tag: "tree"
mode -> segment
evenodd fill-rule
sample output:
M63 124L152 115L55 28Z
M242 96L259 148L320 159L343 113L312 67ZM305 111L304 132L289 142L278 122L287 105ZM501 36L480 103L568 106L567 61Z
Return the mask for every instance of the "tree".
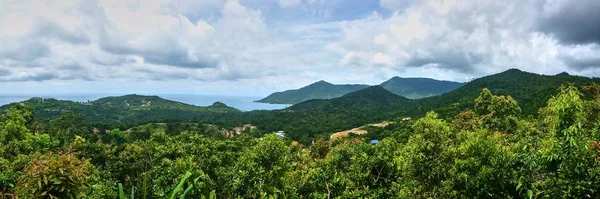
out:
M30 108L24 106L19 104L12 107L8 109L4 115L0 117L0 143L7 144L12 141L25 139L26 135L31 133L27 126L27 125L32 123L33 118L33 114Z
M63 146L67 146L71 144L74 140L76 136L80 136L89 140L93 134L91 134L88 129L86 120L84 116L80 114L76 114L71 111L67 111L57 118L51 121L50 124L49 134L58 138Z
M328 154L330 149L330 145L328 141L325 138L321 137L314 142L312 144L310 147L311 156L314 158L318 158L322 159L323 158Z
M449 193L443 190L448 189L446 182L446 172L449 168L448 167L452 161L450 158L447 150L451 142L453 136L450 128L448 124L442 120L438 119L436 112L428 112L425 117L418 120L413 126L414 131L407 143L401 150L400 155L396 160L399 165L399 171L401 174L400 181L403 186L399 188L400 195L404 197L412 196L425 197L447 197Z
M452 168L447 171L452 180L452 189L456 195L452 197L478 198L511 198L520 196L517 190L517 184L511 181L513 172L517 170L515 155L511 153L511 147L506 142L503 135L499 133L491 133L486 129L475 131L468 131L459 133L457 138L458 144L451 147L451 149L454 159Z
M547 126L547 132L540 145L539 153L536 154L541 163L540 172L545 173L536 185L537 194L544 195L551 197L576 198L581 198L591 196L599 196L595 189L599 187L598 164L596 161L598 154L592 147L594 142L591 139L589 132L583 128L585 120L581 94L575 86L571 85L567 85L560 88L559 94L548 100L548 106L542 110L543 123Z
M484 128L488 128L495 131L499 131L503 132L512 133L516 131L517 120L516 116L520 114L521 110L516 101L512 97L508 96L498 96L492 95L490 91L484 88L481 93L479 97L475 99L474 111L481 117L481 121Z
M24 175L20 178L18 183L15 188L17 195L26 198L79 198L83 191L87 180L88 170L91 166L89 162L78 160L76 153L66 152L67 153L57 154L51 153L43 155L35 159L32 159L25 169Z
M237 192L235 195L239 194L243 197L257 198L264 194L271 195L281 193L284 189L283 178L285 173L289 167L288 163L289 159L289 150L281 138L273 134L269 134L262 139L258 144L250 149L245 151L233 168L234 179L230 186L232 186L232 191Z

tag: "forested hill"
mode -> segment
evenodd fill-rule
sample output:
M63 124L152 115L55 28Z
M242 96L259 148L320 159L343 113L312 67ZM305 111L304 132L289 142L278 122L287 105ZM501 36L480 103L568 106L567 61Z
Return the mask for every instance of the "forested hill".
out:
M314 99L327 99L336 98L348 93L360 90L369 86L367 85L356 84L340 85L335 85L325 81L319 81L314 83L296 90L289 90L281 92L277 92L270 95L256 102L279 104L295 104L309 100Z
M589 85L596 81L586 77L570 76L557 76L541 75L513 69L474 80L451 92L437 96L420 99L408 99L394 94L384 89L380 86L374 86L336 98L328 100L311 100L294 105L284 110L268 112L253 112L248 115L258 114L248 120L252 123L270 130L287 130L293 138L300 139L317 135L326 135L333 132L349 129L370 123L402 117L414 117L421 116L431 110L435 110L443 117L451 117L464 110L473 108L474 100L481 92L483 88L488 88L493 93L499 95L511 95L519 104L523 115L536 115L539 109L544 106L550 97L557 94L561 85L572 84L578 86Z
M416 99L438 95L449 92L463 85L463 83L447 81L443 81L427 78L410 78L394 77L380 84L382 87L391 92L411 99Z
M368 85L357 84L351 85L337 85L324 81L320 81L299 89L273 93L265 98L257 101L258 102L280 104L295 104L313 99L330 99L340 97L346 94L360 90L369 87ZM463 85L462 83L447 81L443 81L427 78L408 78L394 77L380 84L381 87L395 94L406 97L406 98L415 99L438 95L449 92Z
M309 101L292 106L287 109L291 110L307 112L311 111L320 112L324 111L339 112L339 110L352 109L363 110L367 109L364 106L377 110L379 114L385 114L388 112L403 112L409 115L421 115L430 110L436 110L444 115L447 112L453 112L448 115L454 115L464 109L472 107L473 101L479 94L483 88L488 88L493 94L511 96L519 102L524 114L535 114L540 107L544 106L547 101L551 96L556 94L561 85L572 84L579 86L588 85L597 81L593 79L585 77L566 75L543 75L521 71L516 69L511 69L504 72L476 79L450 92L437 96L420 99L408 99L399 96L393 97L388 96L393 94L378 86L348 94L340 98L328 100L315 100ZM369 103L360 106L358 102L366 100L362 98L370 99ZM385 96L380 98L374 96Z
M88 121L93 122L109 124L140 123L154 121L187 120L203 118L211 118L221 114L242 112L217 101L213 105L205 107L196 106L161 98L157 96L129 95L114 97L107 97L88 102L77 102L66 100L61 100L50 98L34 98L21 102L15 102L25 104L34 108L36 117L46 119L55 118L68 111L84 115ZM0 110L4 110L14 105L14 103L0 107Z
M518 102L524 115L534 115L538 113L539 108L545 106L548 99L552 96L557 94L560 85L573 84L579 87L600 81L586 77L574 76L566 74L558 75L543 75L526 72L516 69L511 69L504 72L476 79L453 91L439 96L435 96L414 101L413 107L421 107L418 109L408 111L414 114L418 113L422 114L427 110L435 109L443 115L453 115L464 109L473 107L473 101L479 94L483 88L488 88L493 94L500 95L511 96Z
M250 123L265 131L273 131L284 130L289 137L302 143L309 143L315 136L327 136L334 132L361 126L365 124L390 118L394 118L403 115L400 108L411 100L394 94L384 89L380 86L373 86L351 93L347 94L341 97L327 100L319 99L311 100L294 105L286 109L269 111L252 111L241 114L241 118L236 118L240 121Z
M188 121L212 123L227 126L237 126L250 123L265 131L273 131L284 130L293 139L301 141L309 141L317 135L327 136L331 133L349 129L371 123L402 117L415 117L420 116L431 110L435 110L443 117L453 116L466 109L472 109L474 101L483 88L488 88L493 93L499 95L511 95L519 104L523 115L535 115L541 107L545 106L548 99L553 95L557 94L559 86L572 83L578 86L588 85L597 81L589 78L567 75L550 76L530 73L512 69L501 73L480 78L472 81L446 94L420 99L409 99L392 93L380 86L373 86L332 99L314 99L303 102L282 110L242 112L219 102L207 107L199 107L163 99L155 96L146 96L132 95L117 97L109 97L86 103L48 99L35 98L22 102L34 107L37 118L49 119L54 118L67 111L83 114L90 122L108 124L131 124L149 122ZM0 108L5 109L11 105L7 105Z

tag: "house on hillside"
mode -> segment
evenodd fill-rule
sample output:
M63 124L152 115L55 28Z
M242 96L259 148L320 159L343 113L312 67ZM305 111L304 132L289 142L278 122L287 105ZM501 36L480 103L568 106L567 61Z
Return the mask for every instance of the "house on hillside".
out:
M281 138L284 138L285 136L285 132L283 131L279 131L275 134Z
M401 120L403 121L407 121L411 120L411 117L406 117Z

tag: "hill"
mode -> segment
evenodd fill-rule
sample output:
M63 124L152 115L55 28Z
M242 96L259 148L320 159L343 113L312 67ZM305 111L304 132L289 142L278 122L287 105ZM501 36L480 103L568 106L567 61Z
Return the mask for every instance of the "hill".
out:
M537 115L538 109L546 105L548 99L552 96L558 94L558 88L562 85L569 84L573 84L579 87L591 84L598 81L590 78L570 75L566 74L560 75L542 75L534 73L525 72L517 69L511 69L500 73L476 79L453 91L439 96L435 96L414 101L413 107L421 107L417 109L410 110L407 112L423 114L425 110L437 110L443 115L452 115L457 113L462 110L473 107L473 101L479 94L482 88L487 88L496 95L508 95L513 97L519 104L524 115Z
M449 92L463 85L463 83L437 80L428 78L408 78L394 77L380 84L383 88L395 94L403 96L410 99L416 99L438 95Z
M77 102L66 100L61 100L50 98L34 98L21 102L34 108L37 118L50 119L55 118L68 111L84 115L91 122L113 124L127 124L154 121L177 120L184 120L208 118L218 115L242 112L217 101L212 106L202 107L164 99L157 96L130 95L111 97L102 98L91 102ZM0 106L0 110L5 110L16 103Z
M407 104L410 100L401 96L396 95L384 89L380 86L373 86L358 91L346 94L341 97L327 100L323 99L315 99L306 101L292 106L282 110L266 111L253 111L244 113L238 120L239 124L248 123L255 125L260 129L268 132L281 130L285 131L289 137L302 143L309 143L311 139L317 136L328 137L330 133L341 131L361 126L365 124L379 122L389 118L393 118L403 115L401 107Z
M200 107L162 99L155 96L145 96L133 95L104 98L88 103L83 103L51 99L34 98L23 102L32 105L36 111L36 117L50 119L58 116L65 111L71 111L83 114L92 122L98 122L110 124L125 124L149 122L186 121L213 123L226 127L232 127L251 124L267 132L283 130L294 140L309 142L313 138L317 136L328 136L332 133L358 127L366 124L395 119L399 117L418 117L431 110L435 110L443 117L453 116L461 111L473 108L473 101L479 94L483 88L487 88L497 95L509 95L519 102L523 115L536 115L540 107L545 106L548 99L557 93L560 86L566 84L574 84L578 86L588 85L599 80L569 75L541 75L512 69L504 72L476 79L450 92L441 95L418 99L410 99L394 94L380 86L374 86L346 94L340 97L331 99L314 99L299 103L282 110L242 112L218 102L208 107ZM4 106L0 109L4 109L9 106Z
M269 131L285 130L293 139L301 140L317 136L327 136L331 133L350 129L371 123L403 117L419 117L431 110L435 110L443 117L451 117L464 110L473 108L474 100L480 93L483 88L488 88L496 95L510 95L518 102L524 116L529 115L536 115L539 109L544 106L549 98L558 93L558 89L561 85L572 84L579 86L588 85L598 81L589 78L569 75L553 76L524 72L516 69L512 69L504 72L476 79L450 92L441 95L418 99L409 99L392 93L380 86L375 86L347 94L341 97L327 100L319 99L311 100L294 105L286 109L267 112L258 112L254 111L245 115L246 119L260 128Z
M283 91L274 93L256 102L268 103L277 104L295 104L309 100L314 99L330 99L339 97L345 94L363 89L369 86L357 84L353 85L335 85L325 81L319 81L299 89Z
M257 101L257 102L278 104L295 104L313 99L330 99L340 97L346 94L360 90L369 87L368 85L355 84L353 85L337 85L324 81L319 81L299 89L273 93L265 98ZM427 78L408 78L394 77L380 84L385 89L395 94L403 96L411 99L415 99L438 95L451 91L463 85L462 83L447 81L443 81Z

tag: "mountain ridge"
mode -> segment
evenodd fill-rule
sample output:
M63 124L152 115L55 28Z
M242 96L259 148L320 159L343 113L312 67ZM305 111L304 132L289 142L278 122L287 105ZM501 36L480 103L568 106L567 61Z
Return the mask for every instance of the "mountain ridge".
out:
M340 85L332 84L323 80L321 80L298 89L289 90L278 92L273 93L266 97L255 102L278 104L295 104L309 100L314 99L330 99L342 96L342 95L362 89L368 87L368 85L356 84L344 84Z
M579 87L599 82L599 80L585 77L543 75L516 70L508 70L503 72L475 79L456 89L445 94L418 99L410 99L396 95L384 89L380 86L374 86L333 99L314 99L290 106L286 109L260 114L260 118L249 122L258 126L269 126L270 130L286 129L292 135L298 131L298 138L316 136L326 136L330 133L358 127L366 124L395 119L401 117L419 117L430 111L436 111L442 119L454 116L465 110L473 109L474 99L478 97L483 88L487 88L495 95L512 96L518 103L522 110L521 114L525 116L537 114L540 108L546 106L548 99L557 94L560 87L566 84L573 84ZM277 121L275 122L260 123L266 121Z
M24 104L33 107L36 113L36 117L48 119L55 118L66 112L71 111L86 116L90 122L111 123L130 123L147 122L155 120L179 120L194 119L209 116L230 113L238 113L242 111L228 106L220 102L216 102L209 106L196 106L162 98L158 96L149 96L134 94L128 94L128 95L104 97L93 101L85 102L78 102L67 100L63 100L52 98L46 98L34 97L27 100L12 103L0 106L0 111L5 110L16 104Z
M297 89L275 92L262 99L256 101L256 102L277 104L295 104L313 99L330 99L340 97L346 94L370 87L370 85L360 84L333 84L323 80L321 80ZM405 78L396 76L378 85L391 92L411 99L417 99L446 93L463 85L463 83L442 80L438 80L430 78L412 77Z

